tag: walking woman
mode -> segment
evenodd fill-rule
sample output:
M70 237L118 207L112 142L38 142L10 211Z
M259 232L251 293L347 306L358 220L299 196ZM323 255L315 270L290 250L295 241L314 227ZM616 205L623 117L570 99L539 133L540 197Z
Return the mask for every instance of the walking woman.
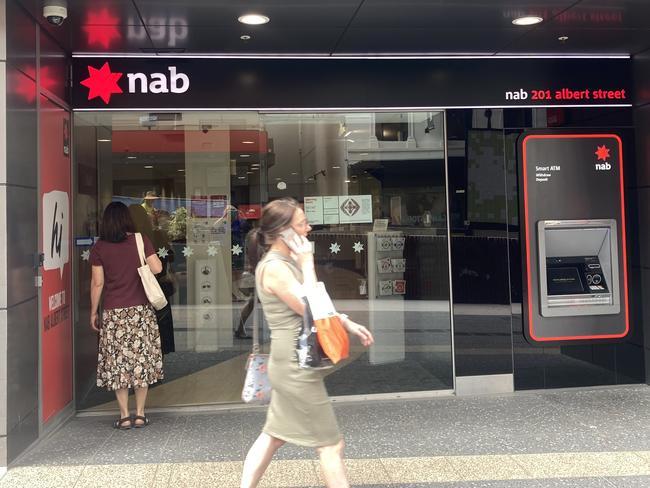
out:
M316 285L316 277L311 244L306 237L311 229L303 211L294 199L280 199L265 205L259 226L251 237L252 243L256 243L258 251L251 259L264 254L256 267L256 287L271 334L271 351L268 372L272 387L271 402L263 430L245 457L241 488L255 488L277 449L287 442L296 445L317 448L322 471L327 487L345 488L349 486L343 462L343 440L323 382L323 370L301 369L296 360L296 344L304 311L301 288ZM364 347L373 344L373 337L365 327L345 318L343 323L348 332L359 337Z
M103 215L100 239L93 247L90 254L90 262L92 266L91 289L91 310L90 325L99 335L99 347L97 371L97 386L115 391L120 410L120 418L114 422L114 427L123 430L133 427L144 427L150 423L145 414L145 403L149 385L163 379L161 345L159 331L154 310L148 301L137 269L140 265L134 226L127 207L120 202L112 202L106 208ZM142 236L147 264L155 275L162 270L162 265L147 236ZM136 407L135 417L131 417L128 404L129 388L135 389ZM101 323L98 317L98 306L103 292L103 311Z

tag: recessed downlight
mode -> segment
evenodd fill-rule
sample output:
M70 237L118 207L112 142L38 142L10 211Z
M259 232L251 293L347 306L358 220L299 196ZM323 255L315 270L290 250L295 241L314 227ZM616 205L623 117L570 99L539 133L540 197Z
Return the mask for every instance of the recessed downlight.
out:
M256 141L247 140L243 140L242 143L245 144L254 144L255 142Z
M99 142L111 142L111 139L103 138L101 139L96 140Z
M570 38L567 36L562 36L558 37L558 39L560 42L564 42L568 40Z
M251 39L251 36L249 35L242 35L241 34L240 39L246 41Z
M513 19L512 22L513 24L519 26L528 26L537 24L542 22L544 18L537 16L523 16Z
M127 156L127 159L133 160L131 159L137 159L137 157L135 156Z
M238 21L244 24L251 25L260 25L268 23L270 20L270 18L264 15L258 14L248 14L239 16Z
M242 158L248 158L252 155L248 154L240 154L239 157Z
M145 165L144 168L147 169L151 169L154 167L151 165Z

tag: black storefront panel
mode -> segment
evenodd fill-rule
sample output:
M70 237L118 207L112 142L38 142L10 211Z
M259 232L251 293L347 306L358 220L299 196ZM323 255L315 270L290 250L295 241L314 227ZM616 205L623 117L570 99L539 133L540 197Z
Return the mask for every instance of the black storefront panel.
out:
M79 109L319 109L358 108L521 106L630 105L631 96L630 59L505 59L246 59L138 57L126 58L78 57L73 59L73 107Z

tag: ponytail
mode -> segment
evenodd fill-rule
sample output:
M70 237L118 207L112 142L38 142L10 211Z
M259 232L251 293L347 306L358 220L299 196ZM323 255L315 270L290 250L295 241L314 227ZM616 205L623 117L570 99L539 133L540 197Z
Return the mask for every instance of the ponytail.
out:
M263 234L258 227L248 233L246 239L246 245L247 265L250 271L254 271L258 263L266 251L265 239Z
M263 208L261 218L258 227L249 232L246 238L246 248L248 259L248 264L251 270L254 270L264 254L267 252L274 240L278 238L280 232L289 226L296 210L300 208L298 202L291 198L282 198L269 203Z

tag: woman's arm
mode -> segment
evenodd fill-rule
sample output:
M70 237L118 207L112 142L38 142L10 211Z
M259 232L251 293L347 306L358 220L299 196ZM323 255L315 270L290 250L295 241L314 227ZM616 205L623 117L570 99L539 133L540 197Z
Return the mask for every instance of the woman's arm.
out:
M269 292L275 295L290 307L293 311L302 316L304 314L305 308L302 298L303 295L301 283L297 280L287 264L281 261L270 261L265 267L260 281L263 287Z
M163 268L162 263L157 254L152 254L146 258L146 262L148 265L153 274L157 274L161 272Z
M98 266L92 265L90 293L91 300L90 321L91 328L98 332L99 332L98 316L98 311L99 303L103 289L104 283L104 271L102 266Z

